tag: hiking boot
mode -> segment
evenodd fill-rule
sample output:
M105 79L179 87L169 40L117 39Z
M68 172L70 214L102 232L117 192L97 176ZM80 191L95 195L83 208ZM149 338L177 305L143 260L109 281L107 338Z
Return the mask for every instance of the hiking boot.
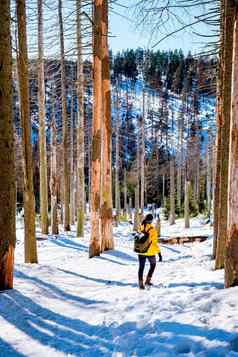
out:
M151 277L147 276L145 283L145 285L147 285L152 286L153 284L151 282Z
M143 281L144 280L139 280L139 289L145 289L145 287Z

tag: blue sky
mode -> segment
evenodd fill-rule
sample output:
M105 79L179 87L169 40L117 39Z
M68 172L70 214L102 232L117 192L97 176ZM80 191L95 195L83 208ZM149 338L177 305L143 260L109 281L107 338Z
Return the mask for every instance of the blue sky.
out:
M114 7L115 11L120 13L122 16L115 14L112 10L110 13L110 31L112 36L109 41L111 49L116 52L123 49L130 48L134 48L141 47L146 48L151 47L149 44L149 40L150 34L149 30L141 32L143 31L137 28L135 23L132 19L132 12L116 6ZM154 49L168 50L178 48L176 49L182 48L186 54L189 50L193 53L201 52L202 47L204 47L204 39L189 32L182 31L167 39ZM196 26L196 31L203 33L207 33L208 29L203 25ZM123 4L130 5L133 0L124 0ZM192 22L195 14L191 14L190 18L186 19L188 22ZM164 36L162 34L158 35L158 39ZM152 44L156 42L156 38L152 42Z

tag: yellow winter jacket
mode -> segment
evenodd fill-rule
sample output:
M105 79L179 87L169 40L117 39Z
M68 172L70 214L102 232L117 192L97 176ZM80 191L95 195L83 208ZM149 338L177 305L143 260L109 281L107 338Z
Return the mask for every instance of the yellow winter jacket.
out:
M160 248L158 244L157 235L157 234L156 230L152 224L145 224L147 225L141 224L139 229L142 231L148 232L149 230L149 235L151 242L151 244L147 252L145 253L138 253L141 255L149 256L153 256L159 253L160 252Z

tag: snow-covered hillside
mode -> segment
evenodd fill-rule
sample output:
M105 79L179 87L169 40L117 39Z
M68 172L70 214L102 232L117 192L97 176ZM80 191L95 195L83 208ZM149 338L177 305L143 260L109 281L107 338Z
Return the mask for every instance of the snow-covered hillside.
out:
M168 126L168 131L162 133L162 141L158 140L158 145L165 145L168 138L168 150L176 152L178 143L178 118L182 112L184 123L184 145L186 145L188 131L194 118L193 105L193 99L192 94L188 96L186 104L182 99L182 96L166 90L156 91L147 84L144 85L144 100L143 97L143 82L140 77L135 83L124 77L121 81L119 90L120 96L120 118L125 117L129 106L129 111L134 123L136 130L139 130L138 117L142 115L143 111L143 104L144 102L145 124L145 129L147 152L151 153L153 141L151 139L152 126L157 127L157 136L160 131L159 127L164 120ZM197 119L199 124L200 150L203 154L207 151L208 137L208 129L210 130L214 139L216 128L215 121L215 104L216 100L215 96L202 95L198 97L198 110ZM115 100L112 100L112 115L116 116ZM166 105L167 113L160 114L161 106ZM116 93L116 88L112 86L112 93ZM165 91L167 97L165 105L164 99ZM153 118L153 125L152 120L151 115Z
M205 357L228 356L238 356L238 331L237 300L238 288L223 290L223 271L213 271L213 263L210 256L212 247L211 227L197 219L193 219L191 229L184 231L182 219L171 227L164 221L162 225L162 236L188 233L209 235L208 241L201 243L161 246L163 262L157 264L154 280L154 286L149 290L139 291L137 284L137 257L134 252L130 225L125 223L114 229L116 249L105 253L96 258L88 259L89 226L84 239L76 239L74 231L68 234L61 233L59 237L51 237L47 240L38 240L39 256L40 265L31 265L23 264L23 244L22 223L18 222L18 241L16 250L15 289L0 294L0 357L25 356L36 357L49 356L53 357L64 356L114 356L118 357L135 356L201 356Z

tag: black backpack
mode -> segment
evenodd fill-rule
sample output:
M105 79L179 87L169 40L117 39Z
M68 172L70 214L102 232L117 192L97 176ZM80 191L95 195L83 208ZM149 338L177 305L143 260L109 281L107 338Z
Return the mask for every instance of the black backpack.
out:
M148 250L152 242L151 241L149 236L149 232L152 228L151 226L148 230L148 231L145 231L146 224L145 226L144 224L144 230L140 231L142 232L137 232L134 237L134 251L137 253L146 253Z

